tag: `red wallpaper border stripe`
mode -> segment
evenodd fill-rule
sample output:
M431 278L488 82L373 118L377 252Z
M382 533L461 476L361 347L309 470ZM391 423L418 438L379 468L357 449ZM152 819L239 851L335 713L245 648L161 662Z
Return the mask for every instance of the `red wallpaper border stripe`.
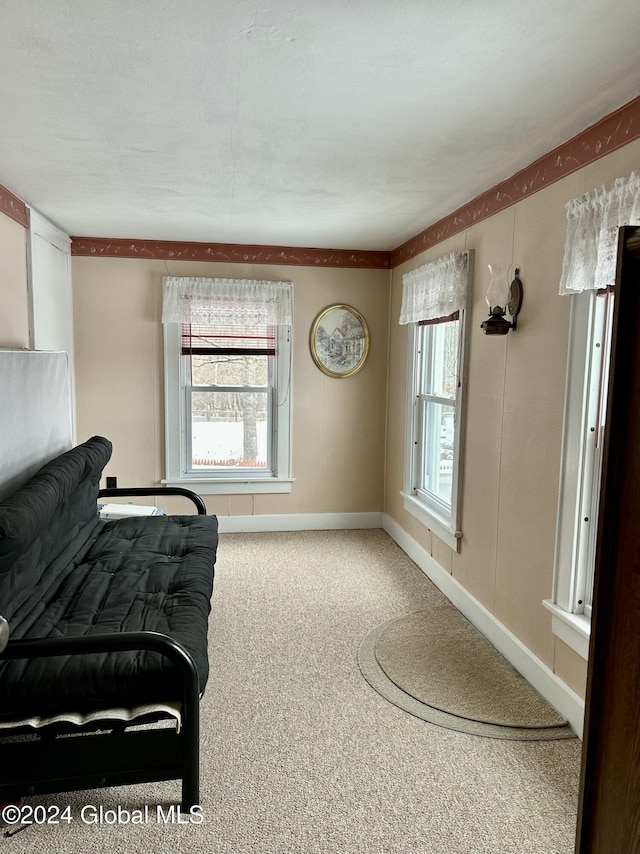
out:
M26 228L30 227L27 210L25 203L16 196L4 186L0 184L0 211Z
M577 170L627 144L640 136L640 97L638 97L520 171L426 229L397 248L392 253L392 266L396 267L451 236L484 219L516 203Z
M275 246L141 240L73 237L71 252L75 256L138 258L165 260L199 261L337 268L389 269L391 264L391 252L383 251L336 250Z

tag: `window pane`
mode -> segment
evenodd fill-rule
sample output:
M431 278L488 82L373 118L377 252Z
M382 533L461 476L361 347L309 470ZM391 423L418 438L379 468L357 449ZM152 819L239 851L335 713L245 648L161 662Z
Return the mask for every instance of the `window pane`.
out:
M454 440L454 407L421 399L421 425L423 444L419 482L419 488L434 495L450 508L452 499Z
M457 368L459 344L459 319L454 321L421 327L421 345L423 365L421 393L435 395L441 397L455 398L457 382Z
M197 356L191 356L192 386L266 386L268 382L268 356L240 355L217 355Z
M217 468L228 469L244 468L263 469L270 467L268 437L269 407L269 395L266 391L260 392L193 391L191 395L191 422L192 426L191 465L193 470Z

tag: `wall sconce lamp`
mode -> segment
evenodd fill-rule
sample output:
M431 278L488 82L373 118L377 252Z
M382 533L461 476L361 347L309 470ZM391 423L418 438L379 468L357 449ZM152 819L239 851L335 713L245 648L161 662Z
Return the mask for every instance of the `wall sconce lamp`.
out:
M517 316L521 308L523 296L523 287L519 275L519 268L516 268L513 280L509 282L510 265L501 264L489 264L490 280L486 295L486 300L489 307L489 318L480 325L486 335L506 335L512 328L515 332L517 326ZM505 317L507 309L512 319L511 324Z

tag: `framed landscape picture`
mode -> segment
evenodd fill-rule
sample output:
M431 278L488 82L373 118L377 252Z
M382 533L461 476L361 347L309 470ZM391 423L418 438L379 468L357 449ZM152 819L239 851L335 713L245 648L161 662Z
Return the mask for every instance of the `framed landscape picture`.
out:
M369 331L365 320L361 314L352 307L342 304L336 304L328 307L318 314L312 326L310 336L310 347L312 356L319 369L329 376L339 378L351 376L361 369L367 358L369 347Z

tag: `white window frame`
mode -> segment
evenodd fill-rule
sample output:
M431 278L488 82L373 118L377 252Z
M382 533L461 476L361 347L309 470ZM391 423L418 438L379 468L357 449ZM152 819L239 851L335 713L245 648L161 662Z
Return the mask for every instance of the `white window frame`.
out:
M401 494L404 501L404 508L454 550L458 551L461 536L461 513L464 418L466 391L466 371L469 341L467 310L460 310L458 321L460 325L456 393L453 403L454 417L453 467L452 476L452 499L450 508L440 501L417 489L417 472L421 457L420 436L418 409L420 402L418 390L422 364L418 353L419 327L417 323L408 324L408 354L404 488Z
M597 530L609 356L610 352L610 323L606 322L609 303L592 290L572 296L559 498L554 569L553 598L542 603L552 613L552 631L584 658L588 658L591 622L590 615ZM603 361L605 374L602 381Z
M166 477L162 483L172 486L186 486L201 494L242 494L289 493L294 479L291 474L291 374L292 348L290 327L277 326L275 370L276 375L271 410L273 467L271 471L251 472L206 471L206 474L189 471L190 419L187 408L188 390L185 366L186 357L181 353L181 323L164 323L165 443Z

